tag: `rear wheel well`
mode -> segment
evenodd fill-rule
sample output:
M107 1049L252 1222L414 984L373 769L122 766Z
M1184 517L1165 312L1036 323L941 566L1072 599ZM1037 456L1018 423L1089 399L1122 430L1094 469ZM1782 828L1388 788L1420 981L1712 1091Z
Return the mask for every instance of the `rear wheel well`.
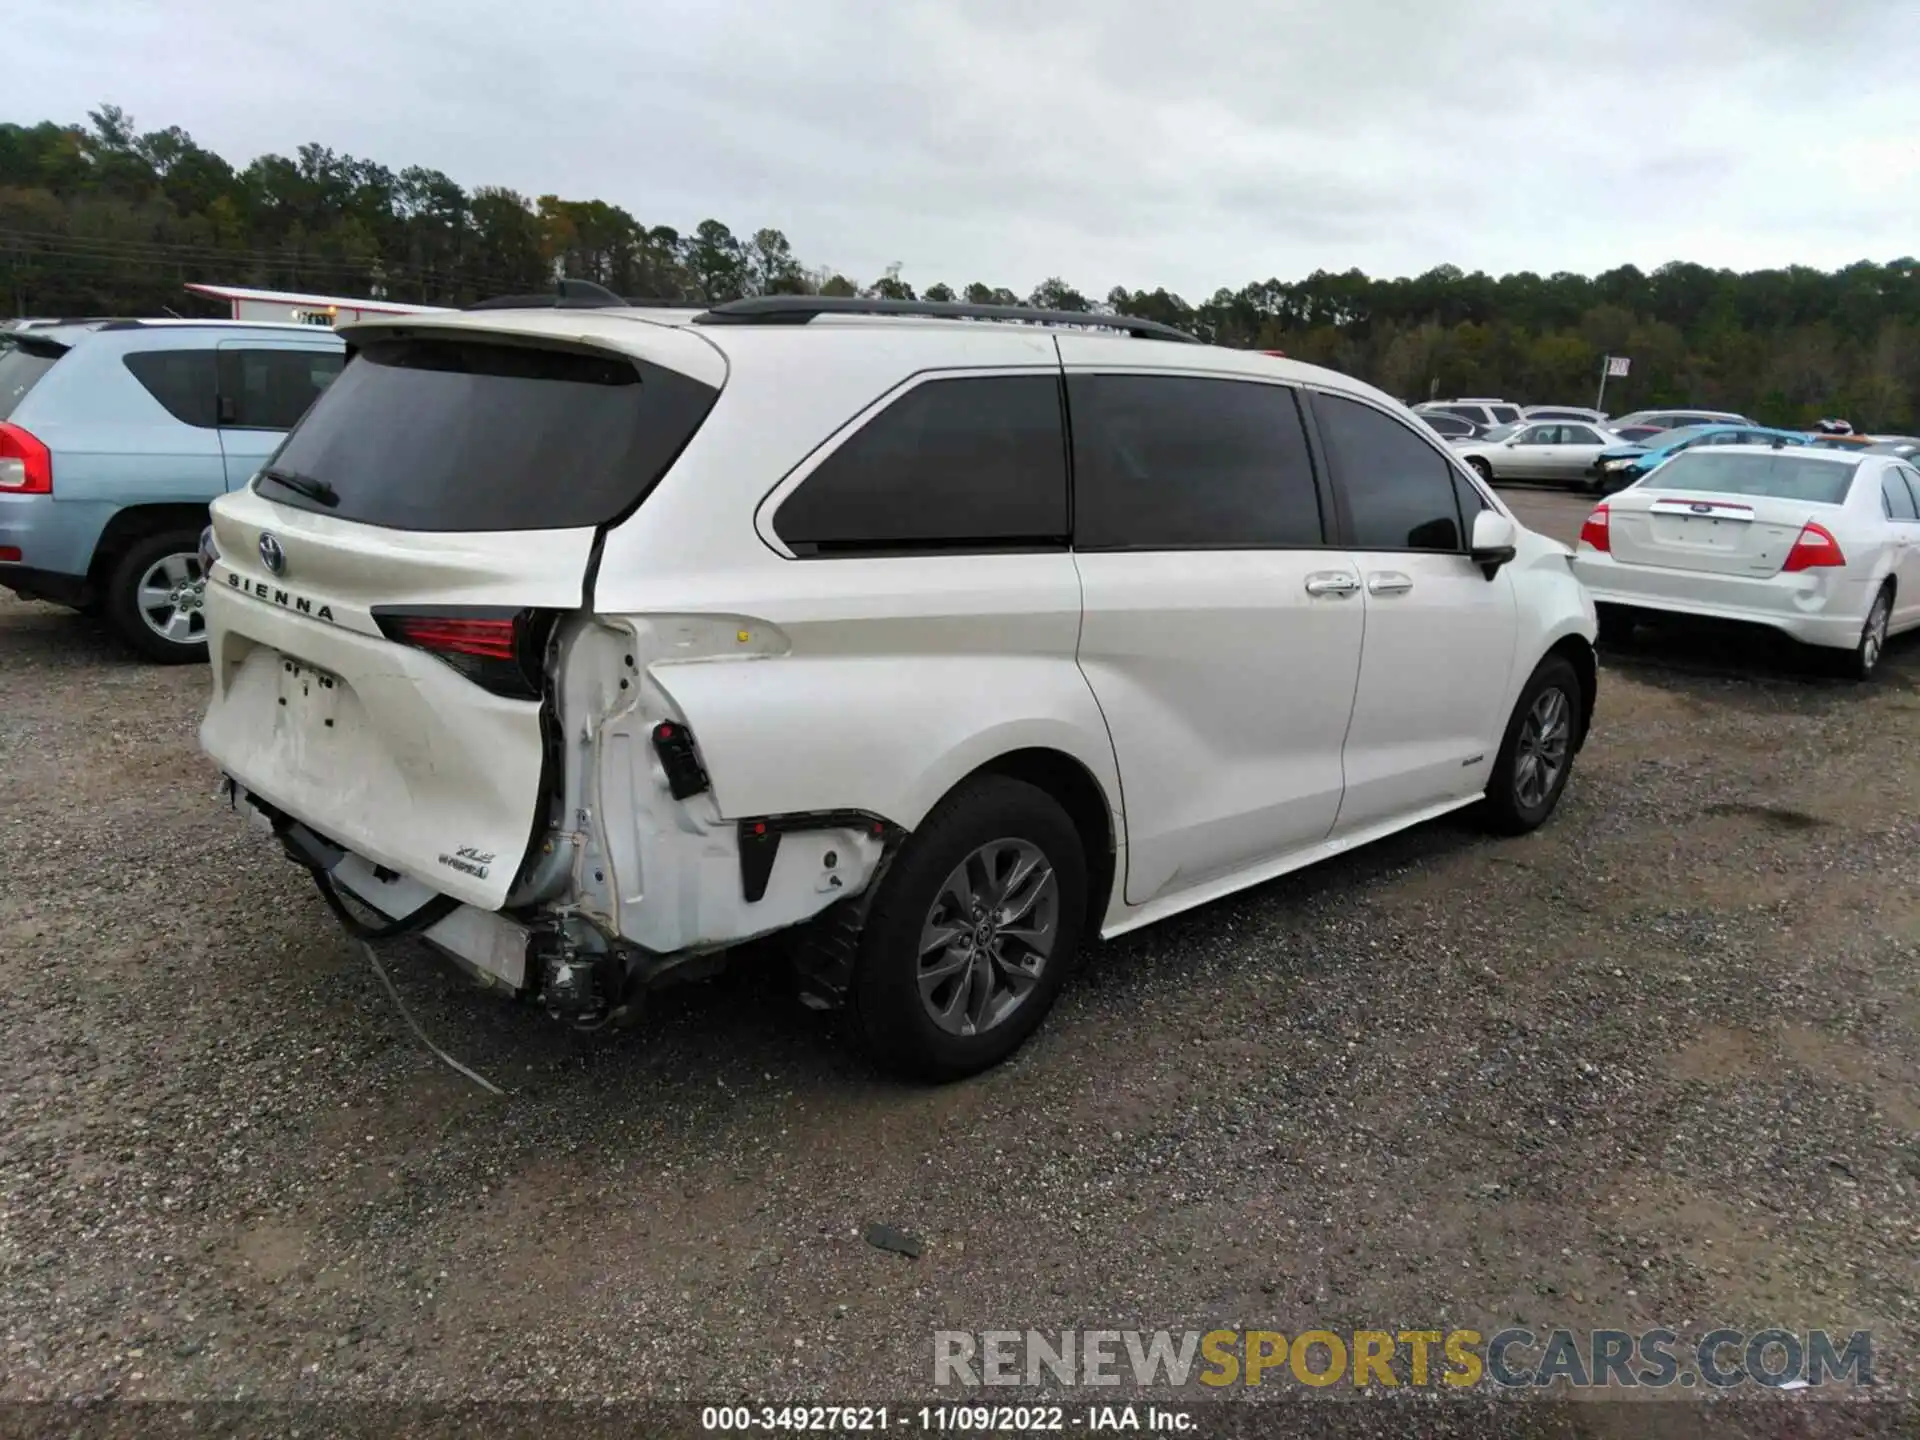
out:
M1114 879L1116 847L1111 808L1099 783L1081 762L1059 750L1033 748L1007 753L980 767L969 778L994 773L1023 781L1049 794L1066 811L1081 839L1087 866L1088 933L1097 935L1103 923Z
M1583 745L1589 730L1597 696L1598 670L1597 658L1591 645L1581 636L1569 635L1556 642L1546 653L1566 658L1573 667L1579 679L1582 692L1578 728L1575 743L1576 749Z
M148 536L174 530L201 530L209 523L209 510L206 504L157 504L127 507L119 510L109 520L96 544L88 574L88 587L94 598L98 599L120 557L134 544Z

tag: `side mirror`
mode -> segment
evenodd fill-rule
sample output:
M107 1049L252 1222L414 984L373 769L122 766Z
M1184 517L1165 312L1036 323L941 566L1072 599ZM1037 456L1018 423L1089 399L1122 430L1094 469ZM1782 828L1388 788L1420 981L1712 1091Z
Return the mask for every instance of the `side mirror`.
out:
M1474 516L1469 558L1482 568L1490 581L1500 568L1515 558L1516 531L1513 521L1503 514L1490 510L1481 510Z

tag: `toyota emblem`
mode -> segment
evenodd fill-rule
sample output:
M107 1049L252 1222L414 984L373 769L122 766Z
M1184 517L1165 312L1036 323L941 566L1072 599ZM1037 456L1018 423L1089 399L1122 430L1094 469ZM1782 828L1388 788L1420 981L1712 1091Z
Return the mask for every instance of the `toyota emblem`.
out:
M278 575L283 572L286 561L284 550L276 537L269 532L262 532L259 539L258 549L261 560L269 572Z
M1693 503L1690 508L1695 514L1710 514L1713 508L1711 504L1703 503ZM263 547L265 542L263 537Z

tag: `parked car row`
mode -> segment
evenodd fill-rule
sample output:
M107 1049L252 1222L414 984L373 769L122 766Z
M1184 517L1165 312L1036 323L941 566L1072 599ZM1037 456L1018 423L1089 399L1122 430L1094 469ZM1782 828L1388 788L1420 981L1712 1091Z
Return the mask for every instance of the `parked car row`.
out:
M1883 453L1912 456L1916 444L1911 437L1817 434L1759 426L1744 420L1710 420L1654 429L1589 421L1543 421L1533 416L1522 422L1494 428L1473 439L1450 440L1458 456L1489 483L1512 481L1559 482L1607 495L1628 487L1682 453L1700 447L1761 444L1779 447L1810 447L1854 453ZM1680 417L1680 412L1663 412L1655 417L1663 422Z

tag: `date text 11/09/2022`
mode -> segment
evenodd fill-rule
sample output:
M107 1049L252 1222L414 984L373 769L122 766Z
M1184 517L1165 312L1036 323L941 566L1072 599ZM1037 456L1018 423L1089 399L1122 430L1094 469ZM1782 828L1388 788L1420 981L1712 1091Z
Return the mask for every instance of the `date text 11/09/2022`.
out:
M806 1432L911 1431L963 1433L1004 1432L1021 1434L1074 1431L1142 1431L1169 1434L1189 1433L1198 1429L1193 1410L1167 1406L1125 1404L1072 1406L1038 1404L1030 1405L950 1405L911 1407L848 1406L706 1406L701 1413L702 1430L713 1432Z

